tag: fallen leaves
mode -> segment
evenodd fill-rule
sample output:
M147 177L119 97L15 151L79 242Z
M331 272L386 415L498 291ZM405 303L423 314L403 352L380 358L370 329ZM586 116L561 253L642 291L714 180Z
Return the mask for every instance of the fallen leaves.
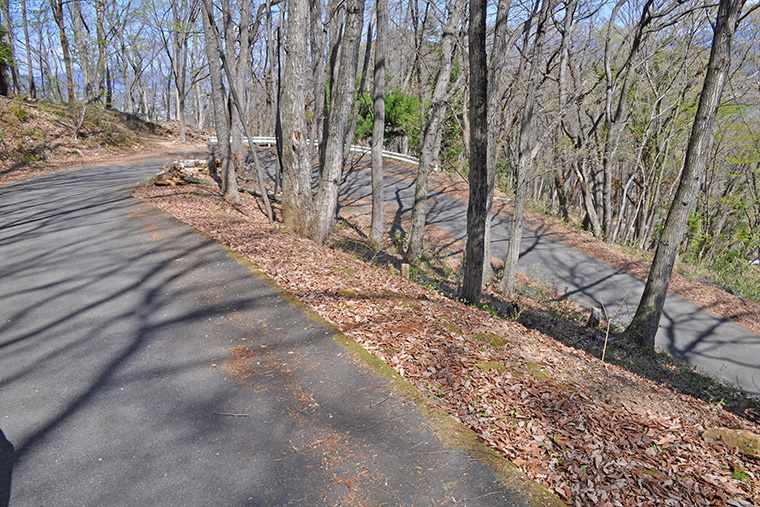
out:
M253 199L246 196L233 207L214 188L194 188L193 195L170 188L141 187L136 195L226 244L377 357L386 362L437 405L474 430L484 441L571 505L583 506L686 505L760 505L753 483L760 478L760 466L721 442L702 439L705 423L758 432L757 426L704 402L679 395L617 367L604 364L585 353L563 345L539 333L444 297L440 293L358 260L350 254L317 245L268 222ZM738 467L747 477L741 481L731 474Z

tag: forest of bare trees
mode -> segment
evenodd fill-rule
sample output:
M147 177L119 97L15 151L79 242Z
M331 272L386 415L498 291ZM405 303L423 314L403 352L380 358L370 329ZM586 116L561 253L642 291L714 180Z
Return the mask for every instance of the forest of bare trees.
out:
M506 260L500 290L511 297L525 205L529 205L584 228L602 241L655 255L652 279L667 287L676 258L741 279L760 250L760 14L756 3L665 0L570 0L494 1L344 0L0 0L0 94L118 109L154 121L177 121L183 139L187 125L219 133L224 192L236 196L235 172L246 162L254 165L261 185L265 184L255 150L243 147L245 136L278 135L280 151L283 222L293 230L323 243L335 225L338 192L350 142L372 144L373 243L380 243L382 168L378 154L384 148L417 155L420 163L406 256L412 262L421 257L429 170L435 166L469 177L468 239L463 268L463 298L477 304L482 280L492 281L491 254ZM494 187L515 197L515 210L508 251L490 251L488 223ZM661 302L652 297L640 304L636 336L644 334L643 315Z

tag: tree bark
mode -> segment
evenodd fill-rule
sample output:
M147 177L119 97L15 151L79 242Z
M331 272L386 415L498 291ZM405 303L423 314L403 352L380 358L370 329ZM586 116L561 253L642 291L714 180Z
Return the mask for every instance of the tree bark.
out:
M231 119L229 113L227 95L223 84L221 64L222 53L219 44L219 36L213 14L213 6L210 0L202 0L202 17L206 42L206 48L212 88L212 95L214 106L216 129L222 169L222 190L224 194L237 200L239 196L230 142L230 125Z
M6 34L5 35L6 40L4 41L7 46L9 53L9 63L8 67L10 71L14 93L21 93L20 83L17 66L15 62L15 39L9 11L9 0L0 0L0 9L2 12L2 18Z
M519 136L519 145L517 169L517 177L513 216L510 226L510 236L505 261L504 273L499 290L510 300L514 295L514 283L517 262L519 257L523 223L524 208L527 197L527 179L532 159L531 153L533 148L535 127L534 109L537 91L541 80L539 64L543 47L546 23L551 9L551 0L542 0L533 47L531 53L531 67L528 78L528 83Z
M485 229L489 206L487 200L489 194L487 162L488 154L488 84L486 46L486 24L487 0L471 0L469 11L470 22L469 31L470 105L469 182L470 189L467 214L467 237L462 268L463 280L461 298L471 304L479 304L481 296L485 247Z
M325 34L322 18L322 0L309 0L311 59L311 69L313 85L312 92L313 105L309 141L309 153L313 153L313 144L321 139L321 128L324 123L324 113L326 96L324 58Z
M739 21L739 17L746 0L720 0L718 10L710 56L698 107L687 146L682 174L658 244L643 294L632 322L625 331L626 336L646 350L654 353L656 336L677 254L686 230L688 220L696 200L714 139L713 130L722 94L730 69L732 39Z
M34 80L34 74L32 64L30 41L29 39L27 18L26 9L26 0L21 0L23 28L26 48L26 52L29 77L29 82L28 97L33 100L37 98L35 81Z
M321 169L319 188L316 198L316 205L309 233L310 238L322 244L334 228L340 177L342 173L343 149L354 98L358 55L363 23L364 0L346 0L346 20L338 71L331 89L332 103L329 113L329 126L324 165Z
M306 36L307 30L308 0L289 0L288 5L286 53L283 81L282 122L283 137L282 172L282 216L284 224L300 235L307 235L313 212L313 204L311 182L311 148L307 129L305 112L306 102L307 45Z
M83 17L81 11L81 0L72 0L71 5L74 31L74 35L79 61L82 83L83 101L87 104L91 103L93 92L90 72L89 59L89 51L88 38L89 30L85 30L85 26L83 22Z
M608 243L613 243L612 212L612 176L614 160L621 134L628 120L629 92L634 77L633 66L645 35L645 29L650 23L652 19L650 10L654 0L647 0L643 6L630 51L626 61L627 67L618 71L613 75L610 62L610 45L611 33L616 21L618 10L626 0L621 0L616 4L609 22L605 44L605 74L607 82L605 104L605 119L607 127L603 156L603 177L602 196L603 234ZM621 72L625 72L614 113L612 109L614 87L619 80Z
M493 281L494 273L491 262L491 224L493 215L492 210L494 191L495 170L498 159L499 139L502 130L501 125L501 100L506 89L505 80L505 75L508 50L508 24L511 5L511 0L499 0L497 10L493 47L488 66L488 133L489 137L487 158L488 186L489 193L487 198L488 214L484 236L484 262L483 283L487 285Z
M415 184L415 192L406 258L411 261L417 261L422 255L423 236L426 219L428 180L430 167L434 160L435 144L444 118L450 78L453 66L454 40L465 3L461 0L454 0L441 38L441 65L436 80L432 98L428 110L428 121L423 133L421 150L418 167L418 172Z
M74 94L74 89L73 74L71 66L71 60L68 42L65 32L65 24L63 15L63 0L51 0L51 4L55 20L59 30L61 45L66 72L67 100L69 106L71 106L76 102L76 98Z
M370 231L369 238L372 245L379 249L382 243L384 216L383 159L385 123L385 90L386 68L387 38L388 27L387 14L388 0L376 0L376 14L377 30L375 48L373 98L373 120L371 168L372 206Z
M105 0L95 0L96 14L96 31L98 52L96 68L97 90L97 96L93 99L105 105L107 92L106 85L107 63L108 59L106 39L105 10Z
M186 136L185 103L188 92L186 79L189 38L199 12L199 6L197 2L189 0L183 0L181 4L179 0L173 0L171 6L174 23L172 27L172 39L173 47L170 53L173 70L175 76L174 83L177 96L177 118L180 123L180 142L186 142Z

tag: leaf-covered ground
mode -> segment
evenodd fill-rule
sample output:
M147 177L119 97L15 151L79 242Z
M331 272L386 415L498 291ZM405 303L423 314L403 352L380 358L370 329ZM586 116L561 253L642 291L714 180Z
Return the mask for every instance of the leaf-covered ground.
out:
M440 291L409 280L396 272L361 259L362 232L369 222L363 213L347 209L334 239L344 250L321 246L299 237L277 224L268 224L259 201L245 194L239 202L226 201L215 187L202 185L167 187L147 186L136 189L136 197L169 213L243 255L268 276L389 365L449 414L474 430L488 444L571 505L706 505L760 505L757 483L760 478L760 465L719 441L704 440L701 435L706 428L719 426L760 431L757 425L725 411L721 406L685 396L557 341L537 331L447 298ZM434 228L427 239L433 243L439 238ZM393 208L386 209L388 223L393 221ZM373 256L392 256L390 243L386 251ZM386 231L391 243L394 231ZM354 244L354 253L344 249Z

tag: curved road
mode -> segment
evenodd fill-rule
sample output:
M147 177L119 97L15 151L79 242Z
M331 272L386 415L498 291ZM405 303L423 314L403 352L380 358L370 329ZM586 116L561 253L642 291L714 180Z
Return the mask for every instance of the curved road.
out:
M657 346L712 375L741 388L751 395L760 397L760 336L673 294L668 294L656 341ZM618 324L624 325L632 319L644 287L644 281L588 256L552 238L550 234L525 228L523 236L518 267L524 272L547 283L585 308L606 306L609 315L617 315ZM428 222L441 227L457 238L463 239L466 228L466 203L431 189L428 195ZM405 170L389 167L385 180L385 200L399 207L401 213L410 213L413 201L414 183L398 177ZM342 189L343 198L370 198L371 194L367 164L362 164L360 168L350 173ZM492 222L492 253L502 257L506 251L509 234L509 219L497 215Z
M13 505L203 506L360 504L375 505L527 505L521 493L500 485L494 473L461 449L448 447L437 438L426 418L385 380L332 341L333 329L309 319L299 307L290 304L267 281L256 277L218 245L128 195L135 184L158 170L160 160L148 159L126 165L93 167L38 178L0 189L0 506Z

